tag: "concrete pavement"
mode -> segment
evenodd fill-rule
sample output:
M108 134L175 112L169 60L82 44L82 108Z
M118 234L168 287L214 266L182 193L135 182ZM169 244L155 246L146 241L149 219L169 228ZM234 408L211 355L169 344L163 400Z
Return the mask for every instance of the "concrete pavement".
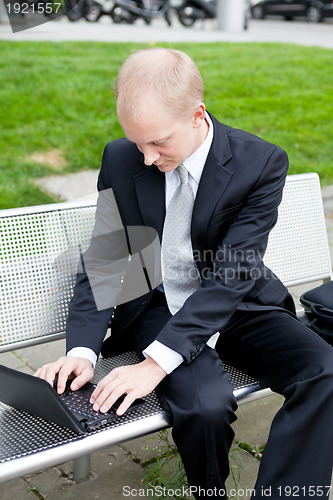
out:
M168 26L164 19L155 18L149 26L145 25L143 21L137 20L133 25L119 24L114 24L109 17L104 16L98 23L87 23L84 19L74 23L63 17L46 23L38 27L13 34L8 24L0 24L0 39L15 41L25 40L36 41L104 41L153 43L162 42L213 42L218 41L241 42L274 42L293 43L310 46L319 46L333 49L333 19L329 19L322 23L314 23L310 24L304 21L285 22L280 20L250 20L248 30L237 32L218 31L216 19L197 23L191 28L186 28L181 25L174 14L172 18L173 22L172 27Z

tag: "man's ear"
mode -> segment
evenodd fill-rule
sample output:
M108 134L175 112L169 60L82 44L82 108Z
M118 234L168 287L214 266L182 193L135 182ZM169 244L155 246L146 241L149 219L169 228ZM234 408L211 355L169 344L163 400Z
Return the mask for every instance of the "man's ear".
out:
M200 104L197 108L192 118L193 126L195 128L196 128L200 127L205 119L205 107L204 103L200 103Z

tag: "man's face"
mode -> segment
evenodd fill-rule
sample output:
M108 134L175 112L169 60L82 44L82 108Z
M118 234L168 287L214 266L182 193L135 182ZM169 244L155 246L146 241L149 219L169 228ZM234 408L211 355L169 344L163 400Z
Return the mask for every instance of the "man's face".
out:
M125 134L129 140L135 143L144 156L144 161L147 166L156 165L161 172L168 172L173 170L192 154L196 151L203 141L205 132L201 126L204 120L204 106L199 106L199 112L192 117L184 118L180 118L172 115L172 111L167 108L157 100L150 97L151 98L142 98L139 104L139 111L138 115L135 119L122 113L121 104L118 103L117 109L119 122L122 127Z

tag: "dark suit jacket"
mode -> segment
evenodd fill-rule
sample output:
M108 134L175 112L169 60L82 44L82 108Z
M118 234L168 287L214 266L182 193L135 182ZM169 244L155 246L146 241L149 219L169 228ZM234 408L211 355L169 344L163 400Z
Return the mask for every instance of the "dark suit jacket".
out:
M214 135L212 145L201 178L194 206L191 231L194 256L202 281L198 289L186 302L182 308L167 324L158 335L157 340L181 354L187 363L198 355L210 336L224 327L236 309L249 310L264 310L281 309L288 293L284 285L262 262L270 231L276 223L288 166L287 154L280 148L246 132L226 126L211 117L214 125ZM165 176L154 166L145 166L142 155L134 144L123 138L108 144L105 149L98 184L98 190L112 188L124 226L149 226L155 228L161 238L165 213ZM99 355L105 334L113 312L112 308L97 312L86 273L80 273L78 277L74 295L70 305L67 327L67 349L78 346L90 347ZM115 308L111 324L112 336L122 335L146 306L153 292Z

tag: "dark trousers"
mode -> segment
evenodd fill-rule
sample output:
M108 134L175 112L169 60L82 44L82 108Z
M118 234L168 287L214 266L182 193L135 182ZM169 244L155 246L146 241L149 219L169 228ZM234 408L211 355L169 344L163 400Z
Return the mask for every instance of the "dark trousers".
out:
M189 364L183 363L160 383L156 390L163 408L172 415L173 437L181 455L190 485L197 488L196 498L228 498L223 494L226 479L229 473L228 454L234 434L231 425L236 418L234 412L237 406L228 376L222 364L227 363L240 369L260 380L263 384L285 397L285 402L274 418L269 437L260 466L254 498L287 499L292 491L299 498L326 498L331 481L333 457L333 350L328 344L285 311L250 312L236 311L231 320L221 332L215 349L206 346L198 357ZM134 328L136 347L138 354L155 339L158 333L171 316L163 294L157 291L149 306L138 319Z

